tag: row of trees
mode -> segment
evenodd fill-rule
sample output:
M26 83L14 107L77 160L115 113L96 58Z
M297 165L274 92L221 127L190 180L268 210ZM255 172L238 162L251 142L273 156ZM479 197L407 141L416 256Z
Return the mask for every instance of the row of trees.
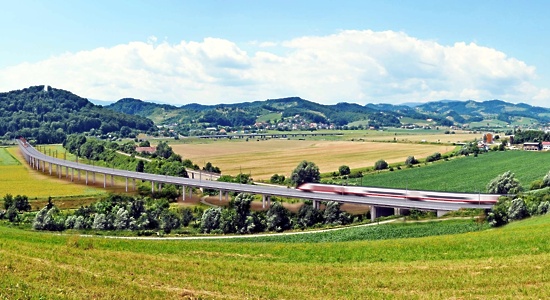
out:
M220 207L210 208L204 211L198 209L192 210L188 208L178 209L171 209L167 200L154 200L150 198L135 198L123 195L111 195L89 206L81 207L73 212L61 212L50 200L47 205L35 214L32 225L35 230L61 231L69 229L80 230L123 230L136 231L142 234L150 234L161 229L165 234L184 227L192 226L202 233L247 234L268 231L274 231L279 232L291 229L303 229L316 226L350 224L353 220L352 216L340 209L340 204L333 202L328 202L323 210L316 209L309 203L304 204L297 214L290 212L279 202L274 202L267 212L261 211L251 211L252 195L241 193L232 200L228 208ZM19 222L22 218L13 218L11 222ZM362 221L364 216L360 216L354 221Z
M16 222L20 221L21 213L30 211L31 207L28 200L28 197L23 195L16 195L14 198L11 194L7 194L3 197L4 205L4 210L0 212L0 219L6 218L11 222Z

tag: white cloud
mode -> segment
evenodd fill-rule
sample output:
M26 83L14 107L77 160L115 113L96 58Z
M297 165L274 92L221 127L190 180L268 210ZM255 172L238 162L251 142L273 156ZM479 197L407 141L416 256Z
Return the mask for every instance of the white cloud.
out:
M37 63L24 63L0 70L0 90L4 91L22 88L38 84L47 84L72 91L81 96L97 99L115 100L125 97L158 100L180 104L194 102L211 104L257 100L289 96L298 96L318 102L331 103L342 101L364 103L393 103L447 99L501 99L514 102L526 102L541 105L550 99L550 89L535 86L536 73L535 68L498 50L471 43L458 42L453 45L441 45L434 41L417 39L402 32L386 31L380 32L349 30L330 35L302 37L278 43L256 41L247 44L248 53L232 41L216 38L206 38L202 41L183 41L178 44L159 42L153 35L145 42L133 42L109 48L100 48L74 53L65 53Z

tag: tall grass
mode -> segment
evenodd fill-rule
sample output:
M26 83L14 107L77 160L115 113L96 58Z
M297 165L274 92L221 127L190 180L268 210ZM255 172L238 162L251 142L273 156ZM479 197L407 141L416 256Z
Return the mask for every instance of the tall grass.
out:
M233 299L237 298L326 299L404 298L421 299L478 298L545 299L550 297L550 282L547 271L550 266L550 215L514 223L503 228L455 235L374 241L327 242L311 243L192 241L162 241L116 240L20 231L12 228L0 227L0 298L68 298L167 299L178 298Z

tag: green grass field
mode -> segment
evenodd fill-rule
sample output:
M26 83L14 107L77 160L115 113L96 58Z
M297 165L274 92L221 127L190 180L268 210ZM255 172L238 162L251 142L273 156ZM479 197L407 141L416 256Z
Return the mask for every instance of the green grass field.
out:
M8 148L6 148L2 147L1 149L0 147L0 166L5 166L20 165L20 163L8 150Z
M453 235L371 241L329 242L305 243L234 241L181 241L119 240L23 231L15 228L0 227L0 298L21 299L58 298L175 299L377 299L546 299L550 297L550 279L548 272L550 265L550 214L511 224L503 228ZM333 235L340 235L344 231L335 231Z
M487 184L495 177L509 170L513 172L524 187L528 188L532 181L543 178L550 170L550 152L504 151L506 152L489 152L476 157L472 156L453 159L447 162L442 161L429 165L422 164L411 169L405 168L393 172L385 171L378 174L368 174L361 180L349 180L368 186L376 186L400 188L462 192L484 192Z

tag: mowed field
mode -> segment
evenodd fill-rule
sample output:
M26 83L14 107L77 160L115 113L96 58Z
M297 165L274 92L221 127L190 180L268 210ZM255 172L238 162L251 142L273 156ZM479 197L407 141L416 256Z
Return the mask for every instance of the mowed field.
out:
M12 147L8 148L0 148L0 157L3 158L0 162L0 198L7 194L18 195L26 195L32 200L36 198L43 199L50 197L58 198L60 197L83 196L101 195L107 192L102 189L86 185L73 183L63 177L59 179L55 176L50 176L48 172L44 173L33 170L26 164L17 147ZM12 159L5 159L8 157Z
M221 240L121 240L27 231L0 226L0 298L19 299L354 299L550 299L550 279L548 271L550 267L550 214L510 224L502 228L459 234L406 239L366 240L343 242L285 242L274 239L268 242ZM330 232L326 235L347 235L346 230Z
M429 130L417 129L413 130L403 129L393 129L386 131L356 131L344 132L346 137L356 139L362 139L365 141L386 141L409 142L445 143L457 143L470 142L476 139L478 140L482 140L484 134L479 132L475 133L466 131L456 131L455 134L445 134L443 130Z
M352 168L372 167L377 160L384 159L389 163L404 162L407 156L413 155L419 158L428 156L436 152L444 153L453 150L454 146L418 143L396 143L352 141L287 140L281 139L260 140L252 140L247 141L243 140L208 140L203 143L177 144L171 145L174 151L184 158L189 159L200 166L204 166L205 162L210 162L221 169L223 174L236 175L240 172L251 174L254 179L268 179L275 173L288 176L301 160L312 161L318 165L322 173L337 171L340 165L347 165Z

